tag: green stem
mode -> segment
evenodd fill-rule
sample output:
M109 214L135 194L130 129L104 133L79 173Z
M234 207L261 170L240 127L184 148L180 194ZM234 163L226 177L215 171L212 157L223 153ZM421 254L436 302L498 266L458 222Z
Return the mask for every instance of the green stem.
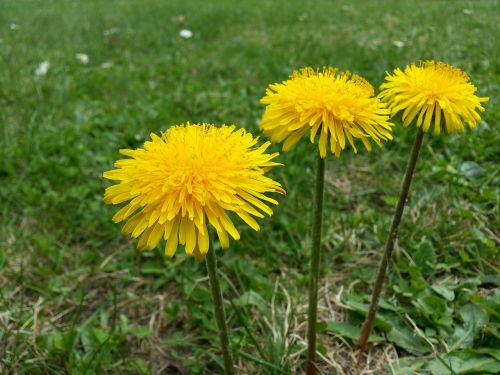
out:
M318 293L319 270L321 243L322 215L325 172L325 160L318 155L316 182L314 217L312 232L312 245L310 271L309 292L308 321L308 330L307 334L308 346L308 357L306 367L306 375L315 375L317 370L315 362L316 348L316 331L317 315Z
M358 363L359 363L366 348L369 336L373 326L381 292L383 287L386 275L388 264L391 258L398 232L404 208L408 195L418 157L422 143L424 134L422 130L418 129L408 164L406 170L400 194L390 231L385 250L379 266L378 271L373 290L371 303L367 317L363 325L361 333L358 342L359 351L358 356Z
M224 371L225 375L234 375L233 361L229 342L228 331L226 323L222 296L217 273L217 262L212 238L209 231L210 244L208 253L206 255L205 259L209 277L209 282L213 300L215 317L217 322L222 349L224 362Z

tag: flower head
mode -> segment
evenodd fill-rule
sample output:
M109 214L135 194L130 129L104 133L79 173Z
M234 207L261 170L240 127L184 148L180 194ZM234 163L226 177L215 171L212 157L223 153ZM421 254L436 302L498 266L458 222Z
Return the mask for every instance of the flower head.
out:
M120 150L121 154L132 157L115 162L116 169L104 173L105 178L121 182L106 189L104 199L106 203L113 204L129 202L114 215L113 222L126 221L122 231L135 238L139 237L138 249L155 248L163 236L166 241L165 256L174 256L178 244L185 245L186 254L194 254L199 260L208 251L209 243L207 225L211 224L215 228L223 249L229 246L228 232L236 241L240 236L227 212L232 211L254 230L259 230L259 226L253 217L264 217L263 213L273 215L268 203L279 204L276 200L268 197L264 193L272 192L285 193L280 184L265 176L265 171L280 164L272 161L279 153L265 154L270 142L257 147L257 138L234 126L223 126L219 128L209 124L189 124L172 127L160 136L151 133L151 141L145 142L144 148L132 150Z
M392 139L390 132L393 125L388 122L390 111L386 108L384 103L374 96L374 89L368 82L361 77L347 72L339 72L334 68L325 68L321 70L314 70L310 68L305 68L294 72L291 78L281 83L271 84L266 91L266 95L261 99L262 103L267 105L260 127L266 135L271 136L271 141L276 142L284 141L283 150L288 152L310 129L310 141L314 143L316 135L319 134L319 151L322 158L326 158L328 141L330 144L330 150L338 157L346 145L346 139L357 153L353 138L360 138L367 150L371 150L370 138L380 146L381 140L388 140Z
M395 69L393 74L387 74L386 81L381 86L382 92L378 95L381 99L387 102L392 114L403 111L402 118L404 126L408 126L418 114L417 124L424 132L428 131L434 119L434 134L439 135L443 124L449 134L455 131L464 132L463 121L471 128L475 127L480 118L476 110L485 111L481 104L489 98L475 96L476 87L470 83L468 75L459 69L441 62L426 61L419 64L412 64L406 67L403 72L400 68Z

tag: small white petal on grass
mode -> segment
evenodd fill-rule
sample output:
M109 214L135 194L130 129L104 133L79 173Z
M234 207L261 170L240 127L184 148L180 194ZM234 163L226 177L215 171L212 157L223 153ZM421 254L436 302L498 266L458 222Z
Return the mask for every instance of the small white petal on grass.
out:
M108 69L112 67L113 65L113 63L111 62L105 62L101 64L101 68L106 69Z
M89 56L86 54L82 53L78 53L75 55L77 60L78 60L80 64L85 65L87 65L89 62Z
M472 13L473 13L471 9L463 9L463 13L466 15L472 15Z
M397 48L401 48L404 47L405 43L403 41L395 40L397 41L393 41L393 46L394 44Z
M35 75L39 76L43 76L46 75L50 67L50 65L49 61L44 61L40 63L35 70Z
M114 27L103 31L104 36L108 36L120 33L120 28Z
M179 35L183 38L191 38L193 36L193 32L191 30L185 29L181 29L179 33Z
M10 25L10 30L15 31L20 29L20 26L17 24L13 23L11 24Z

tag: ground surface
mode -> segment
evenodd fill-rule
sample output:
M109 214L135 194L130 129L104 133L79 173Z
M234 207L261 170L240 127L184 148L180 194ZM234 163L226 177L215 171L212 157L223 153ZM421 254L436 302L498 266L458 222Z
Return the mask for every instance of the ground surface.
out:
M187 120L237 124L258 135L257 125L264 107L258 103L268 83L285 79L295 67L332 65L361 74L378 87L386 71L419 59L441 59L468 71L480 94L491 98L478 128L463 135L425 139L377 327L368 356L358 370L353 365L355 335L366 311L371 280L385 240L415 128L395 130L395 141L369 154L345 152L339 160L328 159L320 316L320 366L324 374L428 374L466 373L494 373L498 368L499 348L498 235L499 87L498 1L243 1L65 1L3 0L0 6L0 372L7 374L219 374L221 360L213 317L204 265L180 253L172 260L164 260L160 250L141 254L110 220L116 209L103 205L103 171L111 168L120 148L140 147L150 133ZM242 239L219 257L236 361L241 374L298 374L304 359L305 319L314 149L305 141L292 153L279 157L286 166L272 173L289 191L272 218L264 220L258 234L241 225ZM180 38L177 17L186 16L185 27L193 31L192 39ZM43 60L51 63L45 76L34 74ZM87 53L91 61L83 66L74 55Z

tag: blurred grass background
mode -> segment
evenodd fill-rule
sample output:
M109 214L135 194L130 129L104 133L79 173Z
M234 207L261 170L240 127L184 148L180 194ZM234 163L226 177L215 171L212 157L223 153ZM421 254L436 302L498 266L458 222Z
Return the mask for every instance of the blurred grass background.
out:
M320 344L323 373L436 373L462 373L464 363L480 374L497 371L499 358L498 226L499 84L498 1L332 1L170 1L150 0L68 1L2 0L0 10L0 371L7 374L139 374L220 374L220 353L210 344L217 341L204 265L180 253L172 260L165 260L160 251L140 253L110 220L116 209L103 205L103 171L110 169L121 148L140 147L152 131L158 132L175 123L192 122L234 123L257 135L263 107L259 102L268 84L285 79L296 67L333 65L360 74L378 87L387 71L423 59L439 59L468 71L481 96L491 97L478 128L463 135L426 138L405 217L383 308L370 358L362 369L352 369L355 331L362 321L378 257L386 237L415 128L395 128L395 141L371 152L345 152L339 160L329 157L327 173ZM279 157L286 166L272 173L289 191L271 219L264 220L257 235L241 224L242 239L220 256L229 319L240 374L298 373L303 361L310 219L315 148L303 141L293 152ZM194 35L188 39L178 36L180 15ZM47 75L35 75L35 69L44 61L51 63ZM78 52L89 55L89 64L82 64L75 56Z

